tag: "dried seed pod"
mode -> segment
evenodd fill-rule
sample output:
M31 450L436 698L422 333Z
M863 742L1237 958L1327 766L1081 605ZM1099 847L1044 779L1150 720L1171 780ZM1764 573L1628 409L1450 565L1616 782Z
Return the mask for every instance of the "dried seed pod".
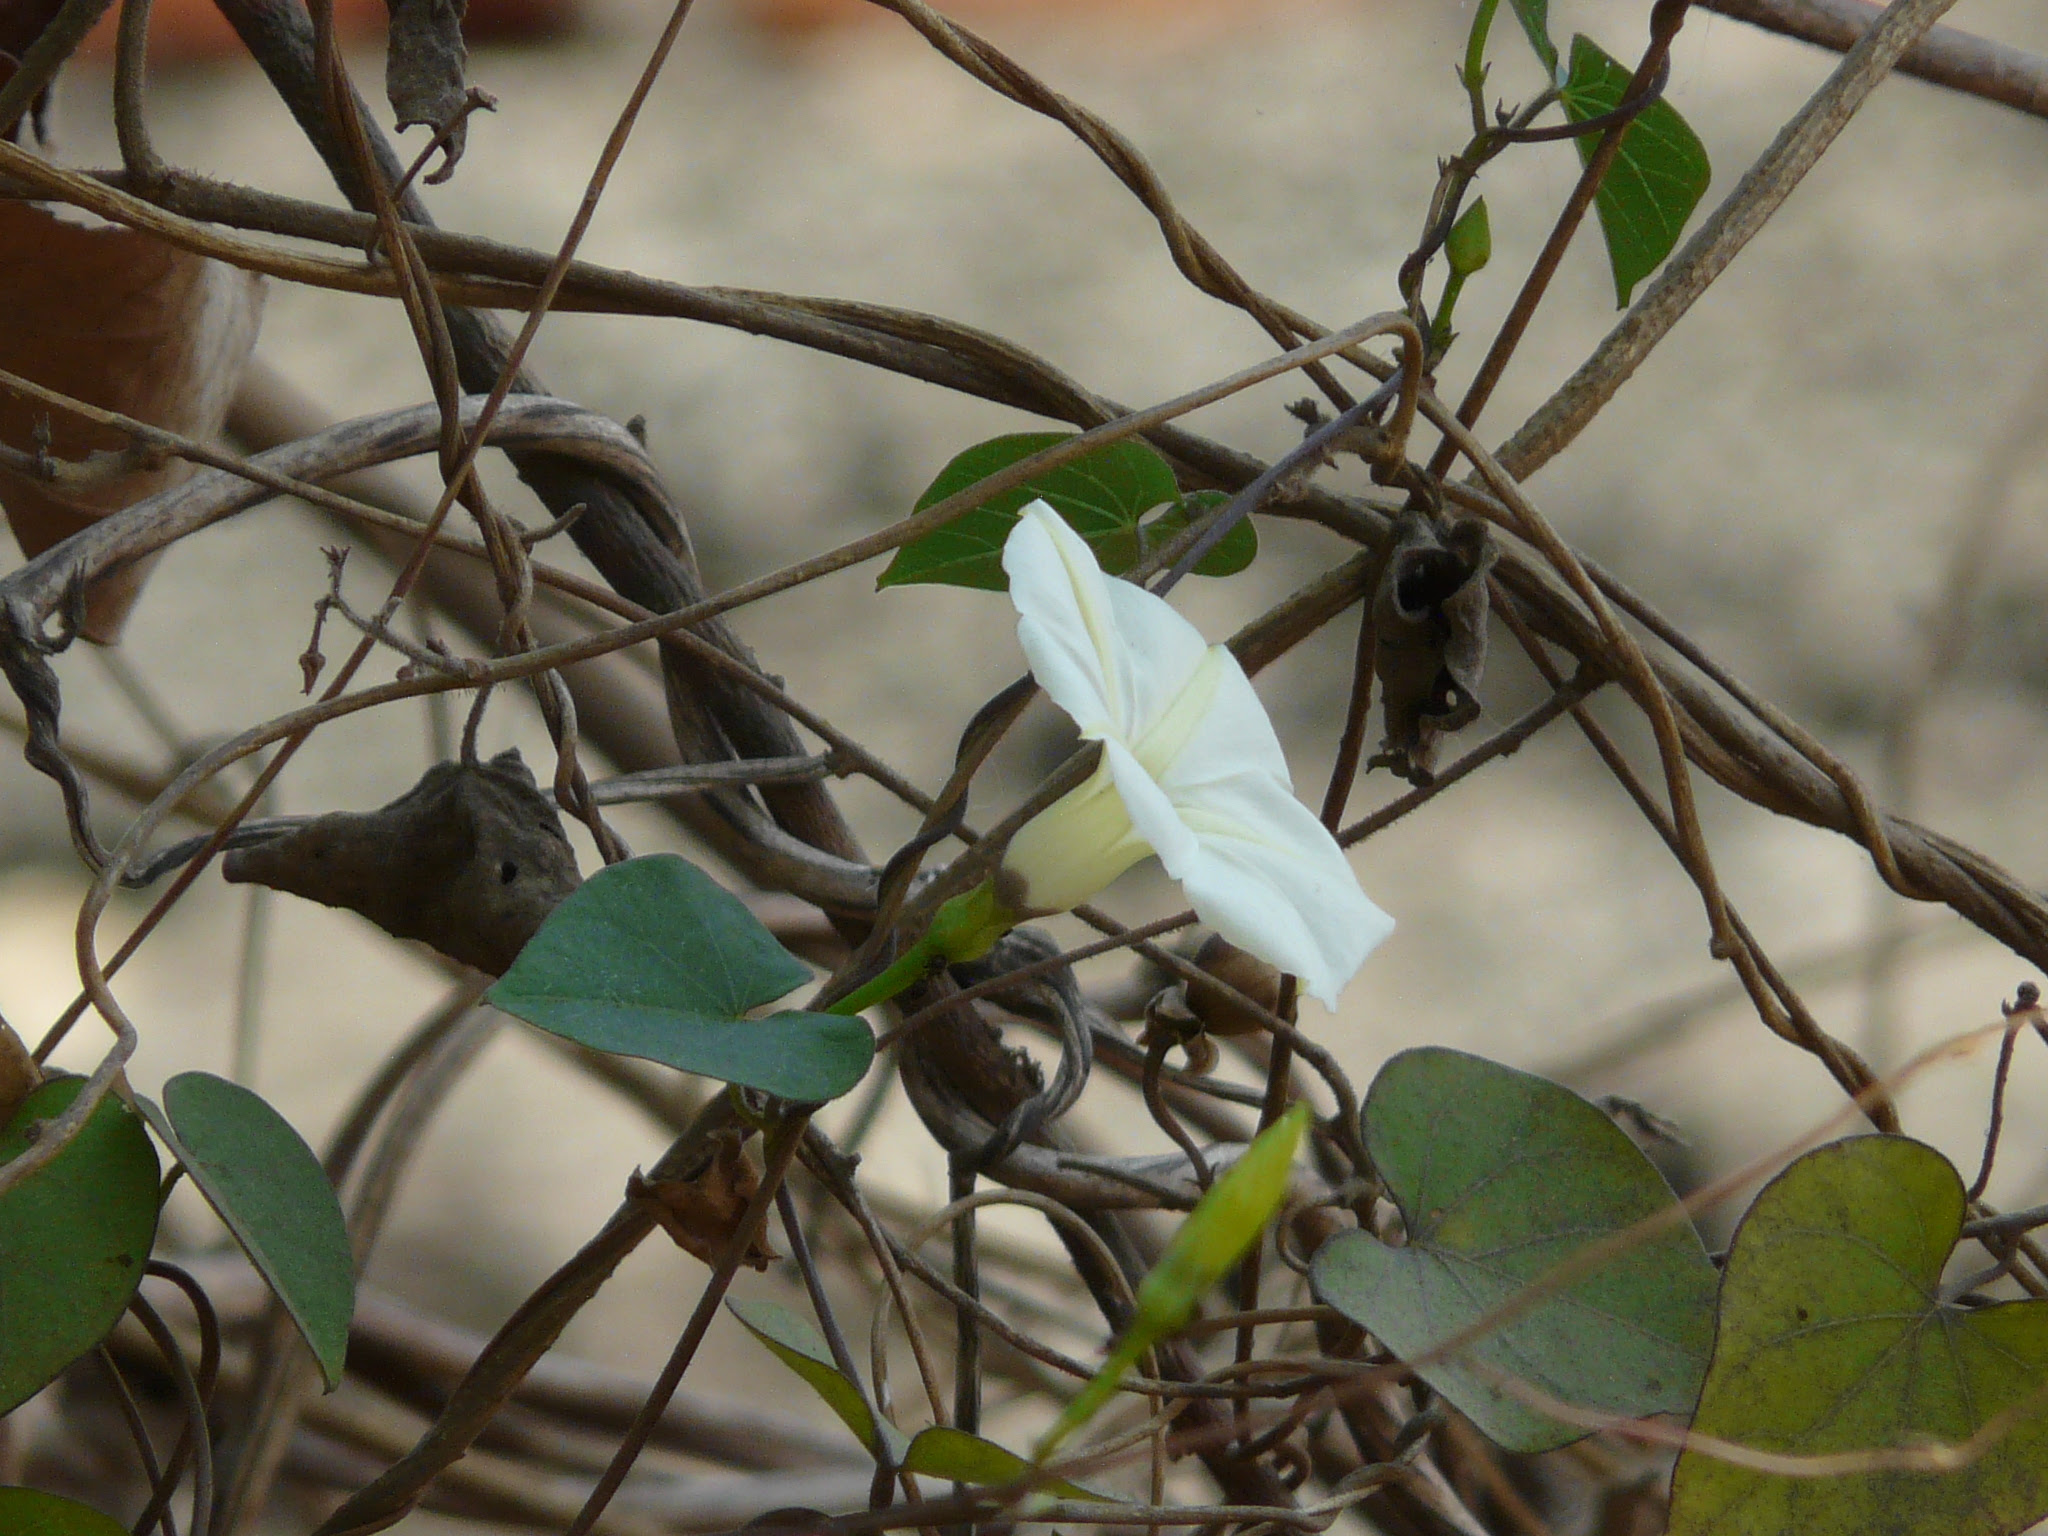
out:
M739 1223L759 1187L761 1174L744 1150L751 1131L735 1124L713 1132L708 1156L694 1172L676 1177L649 1178L637 1170L628 1178L627 1199L643 1204L676 1244L708 1265L716 1263L738 1230ZM781 1256L758 1232L741 1261L758 1270L766 1271Z
M1463 518L1442 526L1422 512L1408 511L1395 523L1393 542L1373 602L1376 648L1375 670L1382 688L1385 740L1368 767L1386 766L1419 785L1430 781L1440 738L1470 724L1481 713L1476 691L1484 669L1489 608L1487 578L1498 553L1486 524Z
M260 843L230 851L221 872L229 882L255 883L361 914L396 937L423 940L451 958L494 975L503 973L548 915L581 883L574 854L551 800L540 791L515 748L483 764L438 763L404 796L375 812L330 812Z
M1215 1068L1218 1052L1201 1022L1188 1007L1186 985L1177 983L1157 991L1148 1002L1144 1012L1144 1026L1138 1039L1149 1051L1158 1047L1163 1062L1165 1050L1176 1045L1181 1049L1188 1072L1198 1076L1207 1074Z
M1272 965L1212 933L1194 957L1197 966L1224 986L1192 980L1187 984L1187 1006L1210 1034L1221 1036L1247 1035L1265 1027L1264 1021L1223 988L1233 988L1268 1012L1278 1009L1281 973Z

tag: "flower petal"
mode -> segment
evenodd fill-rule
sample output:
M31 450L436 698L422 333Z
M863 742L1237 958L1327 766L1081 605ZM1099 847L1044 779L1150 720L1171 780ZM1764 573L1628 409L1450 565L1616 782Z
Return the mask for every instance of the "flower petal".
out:
M1184 862L1168 858L1155 838L1168 872L1179 881L1198 914L1228 940L1300 978L1302 989L1334 1010L1338 995L1373 949L1392 932L1394 921L1364 895L1344 853L1318 819L1281 783L1264 774L1246 774L1209 781L1190 794L1174 796L1178 818L1193 835L1196 853ZM1147 825L1134 814L1134 823L1150 838Z
M1124 706L1120 719L1120 738L1129 746L1143 737L1165 714L1202 665L1210 646L1198 629L1166 601L1130 581L1104 579L1115 620Z
M1159 857L1170 874L1194 861L1199 851L1195 834L1186 824L1168 795L1129 748L1117 740L1103 741L1104 765L1112 776L1116 790L1135 830Z
M1003 563L1019 618L1018 636L1038 682L1089 738L1134 741L1160 716L1198 666L1207 647L1198 631L1161 599L1131 584L1105 577L1087 544L1042 499L1027 506L1004 546Z
M1291 793L1291 778L1286 759L1270 719L1244 671L1226 646L1211 647L1209 697L1201 716L1172 743L1158 743L1171 752L1164 764L1142 743L1133 743L1134 750L1150 765L1163 788L1175 799L1199 785L1248 772L1270 776Z
M1087 783L1019 831L1007 862L1036 907L1082 900L1151 846L1206 921L1231 942L1300 977L1304 990L1330 1007L1372 949L1392 931L1393 921L1366 897L1331 834L1293 795L1284 752L1249 680L1225 647L1208 647L1197 630L1161 599L1130 583L1107 579L1084 541L1041 500L1026 508L1003 549L1022 643L1038 681L1087 736L1103 741L1103 762Z

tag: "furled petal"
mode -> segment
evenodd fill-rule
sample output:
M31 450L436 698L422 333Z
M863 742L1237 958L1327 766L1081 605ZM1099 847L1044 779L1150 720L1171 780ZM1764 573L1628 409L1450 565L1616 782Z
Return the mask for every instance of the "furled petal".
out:
M1138 836L1157 854L1170 873L1193 862L1198 852L1196 835L1154 777L1128 748L1118 741L1107 740L1103 744L1103 764L1113 778L1115 789Z
M1131 584L1105 577L1088 545L1042 500L1026 506L1003 551L1003 563L1019 618L1019 638L1037 681L1089 739L1137 740L1164 712L1199 665L1208 647L1197 629L1161 599Z
M1200 711L1185 721L1176 718L1180 711L1172 709L1132 748L1174 799L1204 783L1248 772L1265 773L1291 792L1291 779L1286 759L1270 719L1238 661L1226 646L1211 647L1195 681L1203 683Z
M1195 854L1184 862L1164 857L1164 849L1134 809L1133 824L1159 848L1167 871L1180 883L1198 914L1229 941L1300 977L1302 989L1334 1010L1338 995L1370 953L1391 933L1395 922L1364 895L1343 852L1323 825L1284 785L1263 774L1246 774L1204 783L1196 795L1176 798L1176 811L1193 836Z

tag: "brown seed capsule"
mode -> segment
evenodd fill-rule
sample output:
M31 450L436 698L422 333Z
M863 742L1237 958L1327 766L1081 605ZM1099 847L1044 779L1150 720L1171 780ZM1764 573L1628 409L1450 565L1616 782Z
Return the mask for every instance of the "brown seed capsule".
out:
M1219 982L1238 991L1269 1012L1278 1008L1281 975L1274 966L1232 945L1220 936L1212 934L1196 953L1195 964ZM1263 1021L1217 985L1191 980L1187 988L1187 1004L1210 1034L1234 1037L1264 1028Z

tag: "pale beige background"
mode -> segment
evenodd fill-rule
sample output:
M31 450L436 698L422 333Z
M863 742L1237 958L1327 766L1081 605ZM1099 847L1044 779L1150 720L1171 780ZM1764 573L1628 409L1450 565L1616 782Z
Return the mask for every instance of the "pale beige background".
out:
M1886 86L1785 210L1578 445L1531 486L1555 522L1856 763L1917 654L1961 487L2040 367L2048 281L2048 126L1903 80ZM976 86L892 22L794 40L760 35L718 0L703 0L616 176L584 254L680 279L864 298L925 308L1015 337L1094 387L1136 404L1171 395L1263 354L1262 335L1176 278L1151 222L1076 143ZM1053 84L1115 120L1153 160L1187 211L1253 282L1332 324L1387 307L1441 155L1462 142L1464 104L1449 75L1468 12L1448 2L1299 3L1196 16L1162 36L1117 21L993 19L990 32ZM1566 726L1359 851L1361 879L1402 925L1330 1017L1312 1017L1363 1084L1390 1050L1433 1040L1542 1070L1620 1035L1642 1008L1716 979L1692 889ZM735 332L567 315L549 320L535 357L557 391L622 418L642 413L715 581L739 579L897 516L947 456L979 436L1045 424ZM375 1267L379 1283L485 1328L596 1226L660 1136L512 1027L483 1057L434 1131ZM867 568L765 604L739 621L772 670L931 785L973 707L1021 666L1000 598L926 589L873 595ZM291 705L326 533L279 507L206 535L168 558L132 624L128 655L194 736L226 731ZM1978 609L1977 643L1928 731L1925 818L2026 875L2048 867L2041 803L2048 453L2023 476ZM446 224L548 248L558 239L658 18L615 0L585 39L553 52L479 54L474 77L501 99L436 208ZM317 1144L363 1075L438 992L433 970L350 918L282 901L271 909L258 1083ZM1701 1167L1729 1167L1803 1128L1838 1101L1822 1071L1733 1004L1707 1010L1674 1044L1579 1081L1637 1098L1684 1127ZM1783 824L1708 789L1705 812L1727 887L1773 952L1791 960L1854 940L1878 909L1868 861L1842 840ZM0 760L0 1011L31 1036L71 995L70 923L77 890L49 784ZM226 1065L244 895L207 880L119 983L144 1036L136 1082ZM1713 153L1715 201L1830 67L1830 57L1699 13L1680 38L1669 91ZM344 414L415 401L421 377L395 306L273 288L262 353ZM1950 922L1888 1000L1880 1039L1853 978L1808 991L1826 1026L1890 1061L1989 1018L2028 968ZM230 69L158 80L151 106L173 161L315 197L329 188L259 81ZM1576 172L1567 147L1528 150L1488 177L1496 265L1469 286L1446 386L1460 385ZM428 760L420 718L389 716L325 732L282 780L283 809L371 806L405 788ZM1583 237L1487 418L1498 439L1613 322L1613 294L1596 246ZM577 1350L646 1371L693 1299L701 1269L650 1245L570 1336ZM1350 639L1331 635L1261 680L1312 798L1330 753ZM1250 575L1187 592L1186 610L1217 635L1340 553L1329 539L1281 528ZM2048 1197L2048 1062L2028 1045L2014 1080L2008 1151L1994 1195L2014 1204ZM1938 1070L1906 1094L1907 1125L1965 1163L1975 1156L1989 1061ZM65 658L66 726L80 741L147 743L92 657ZM1204 413L1201 428L1267 455L1294 439L1282 386ZM943 1174L902 1115L869 1165L881 1181L935 1204ZM2021 0L1964 0L1953 23L2048 50L2048 13ZM1620 55L1640 46L1642 5L1556 0L1555 30L1587 29ZM798 1400L746 1341L717 1333L706 1378ZM76 81L62 119L77 158L109 159L100 84ZM878 859L907 824L878 794L852 788L845 799ZM1503 661L1486 688L1487 728L1509 721L1537 696L1522 669ZM1528 91L1535 77L1504 17L1497 90ZM983 806L1014 792L1056 739L1045 722ZM1142 873L1111 893L1116 907L1143 916L1172 898ZM488 737L540 749L532 719L501 707ZM1129 1101L1102 1091L1082 1116L1121 1137ZM643 813L621 822L641 850L671 845L664 824ZM1361 810L1398 790L1379 777L1358 787Z

